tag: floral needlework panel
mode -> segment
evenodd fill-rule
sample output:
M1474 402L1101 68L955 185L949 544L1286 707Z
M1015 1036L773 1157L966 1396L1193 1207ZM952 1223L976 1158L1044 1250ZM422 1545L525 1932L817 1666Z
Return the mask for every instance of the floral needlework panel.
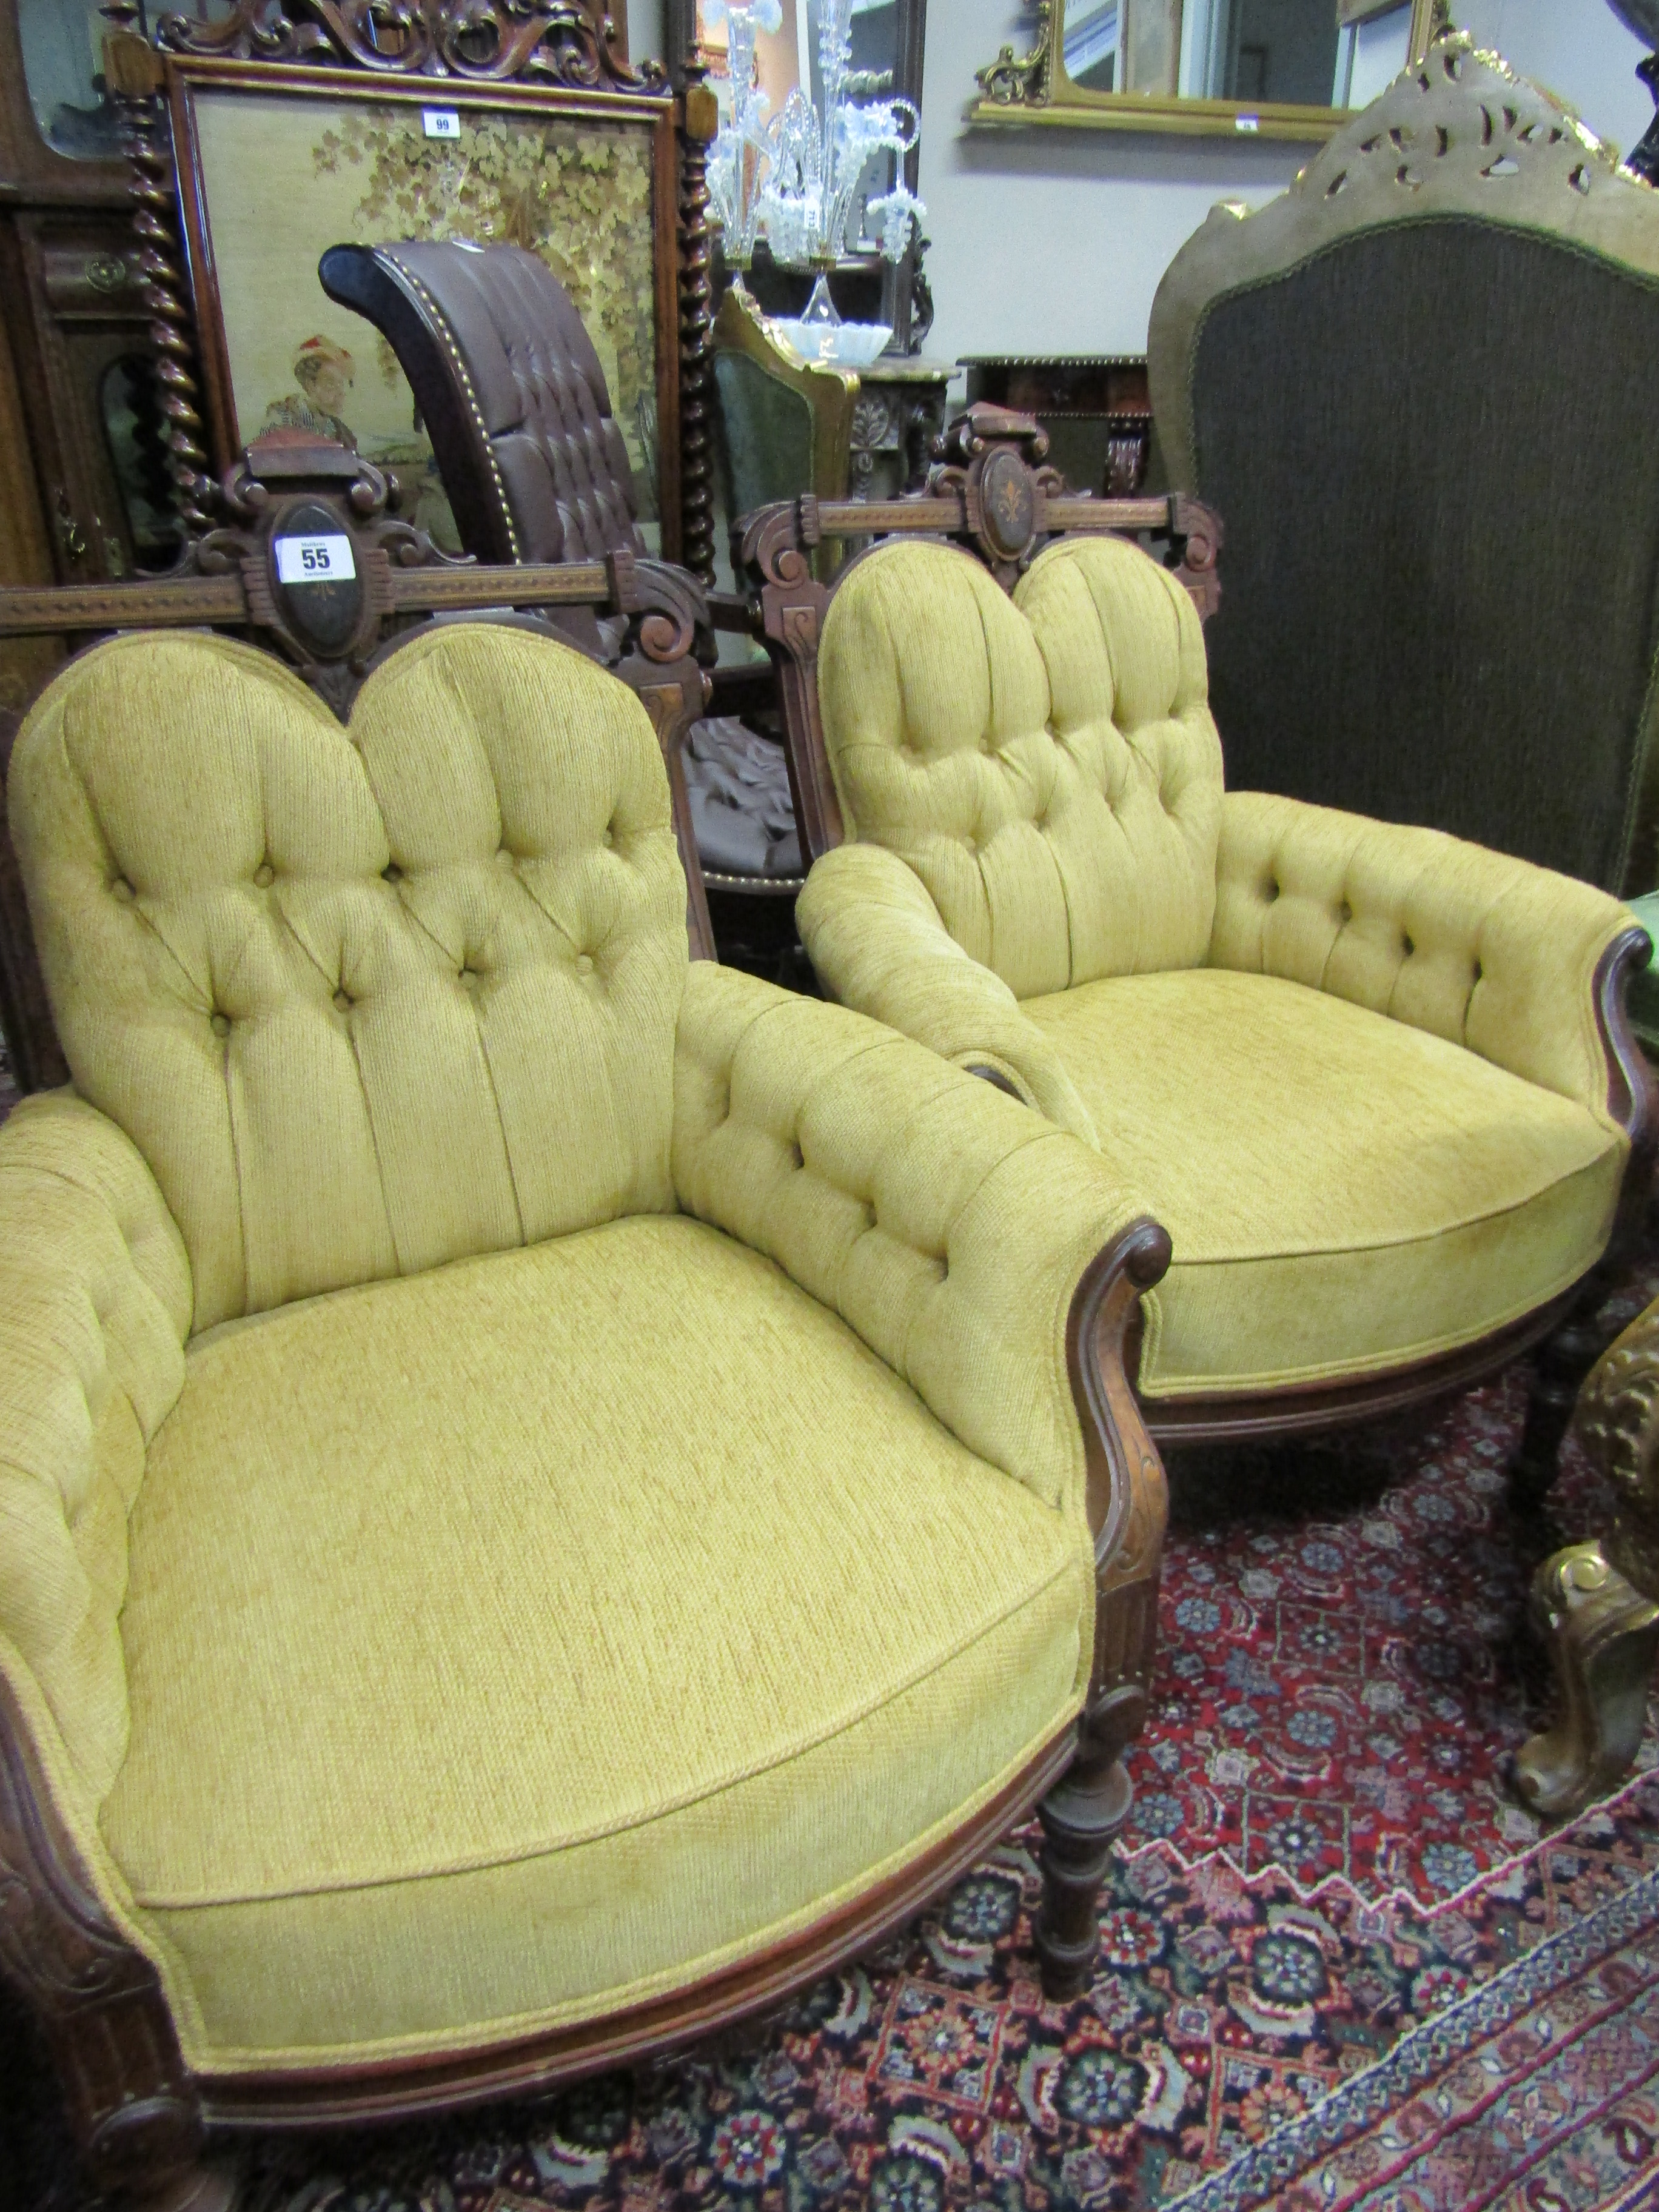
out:
M580 118L459 106L454 137L428 137L417 105L203 90L195 99L199 159L229 359L238 441L275 427L307 427L352 446L377 465L396 468L410 492L404 512L451 550L459 544L410 392L389 345L362 319L326 298L316 275L322 252L337 242L456 239L518 244L539 256L568 291L599 356L647 519L655 491L656 346L652 125L627 118ZM275 199L264 181L276 173L294 182Z

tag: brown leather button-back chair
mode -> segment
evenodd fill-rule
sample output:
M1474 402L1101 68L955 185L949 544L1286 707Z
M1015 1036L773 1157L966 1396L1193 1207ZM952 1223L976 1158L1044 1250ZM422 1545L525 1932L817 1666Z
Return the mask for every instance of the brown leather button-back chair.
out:
M635 483L597 352L569 296L540 258L514 245L409 241L332 246L319 261L319 278L329 296L367 317L392 344L416 397L465 550L489 562L589 561L621 550L644 553ZM779 881L793 891L801 867L784 752L728 714L697 723L684 750L688 790L701 854L716 884Z
M597 352L569 296L538 256L512 245L405 241L372 246L338 245L322 256L319 276L327 294L376 325L396 351L424 422L464 547L484 562L544 562L597 559L617 550L645 552L630 464Z

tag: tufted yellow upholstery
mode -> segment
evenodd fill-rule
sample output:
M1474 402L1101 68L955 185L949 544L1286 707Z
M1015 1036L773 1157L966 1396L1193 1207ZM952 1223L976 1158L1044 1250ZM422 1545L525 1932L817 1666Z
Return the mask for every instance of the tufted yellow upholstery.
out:
M1074 1706L1091 1573L1077 1526L979 1459L835 1316L756 1252L684 1216L634 1219L298 1306L198 1340L180 1407L156 1440L134 1517L132 1588L124 1620L133 1682L133 1747L104 1812L107 1839L179 1971L198 2060L215 2065L453 2048L458 2027L551 2025L644 1997L794 1929L932 1836L1034 1754Z
M1010 1100L862 1018L686 958L684 892L656 741L631 695L574 653L511 630L447 628L401 650L364 687L348 735L271 661L202 636L102 646L60 675L20 735L9 796L53 1006L80 1092L29 1103L0 1132L0 1659L91 1886L159 1972L188 2062L207 2074L451 2052L611 2011L768 1948L922 1855L1008 1782L1078 1711L1095 1638L1084 1442L1065 1367L1066 1316L1082 1269L1134 1211L1103 1160Z
M198 1328L300 1297L672 1204L667 1162L672 1030L686 964L682 881L656 738L635 696L574 650L549 663L540 640L494 626L460 626L404 647L363 686L349 742L320 701L253 648L213 638L118 639L84 658L45 696L19 736L10 781L12 817L58 1026L80 1091L125 1128L149 1161L191 1252Z
M969 555L895 540L849 570L826 616L819 689L848 841L816 863L797 908L808 951L830 990L965 1066L993 1069L1052 1121L1094 1146L1173 1236L1174 1264L1147 1318L1140 1379L1149 1396L1200 1395L1342 1379L1448 1351L1546 1303L1591 1266L1606 1245L1627 1146L1610 1114L1591 986L1599 959L1629 917L1591 888L1428 830L1373 823L1260 793L1224 793L1196 615L1173 579L1123 541L1076 539L1048 549L1008 599Z
M0 1133L0 1666L30 1675L54 1717L82 1812L96 1808L118 1771L128 1741L128 1692L118 1620L127 1580L127 1515L142 1480L146 1447L181 1392L191 1310L191 1277L180 1236L140 1154L112 1124L74 1097L50 1093L23 1102Z
M1020 998L1107 975L1188 964L1201 957L1211 931L1222 784L1220 750L1207 706L1202 637L1188 595L1132 545L1107 538L1057 543L1035 562L1012 604L978 562L952 549L894 542L867 556L830 602L818 668L825 732L848 836L885 847L919 878L952 939Z

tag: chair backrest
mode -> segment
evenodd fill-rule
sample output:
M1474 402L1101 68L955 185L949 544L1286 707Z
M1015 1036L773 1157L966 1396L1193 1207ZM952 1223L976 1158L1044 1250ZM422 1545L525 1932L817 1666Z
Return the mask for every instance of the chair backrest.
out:
M633 474L597 352L568 295L538 256L516 246L449 240L337 246L322 255L318 276L329 296L365 315L389 341L416 398L465 549L483 561L538 562L595 559L617 550L644 552Z
M716 447L723 506L733 522L764 505L807 492L826 500L844 500L848 489L852 421L860 383L855 371L800 359L742 287L733 283L724 296L714 328L714 374L716 393Z
M1652 802L1659 637L1659 442L1651 436L1645 370L1659 356L1659 198L1624 173L1565 109L1458 35L1443 40L1323 149L1286 194L1255 213L1218 208L1170 265L1152 311L1150 343L1152 397L1170 477L1226 516L1227 598L1208 634L1212 698L1232 783L1443 830L1620 891L1659 882Z
M17 736L9 781L9 817L58 1030L78 1091L121 1126L148 1161L185 1240L195 1286L195 1329L303 1297L579 1229L626 1213L669 1209L673 1036L688 964L684 896L665 769L650 719L632 690L573 647L498 624L438 625L403 645L367 678L346 730L298 678L258 648L202 634L118 637L90 650L52 681Z
M808 865L850 836L894 842L916 836L980 836L963 811L988 775L963 758L1020 733L1036 750L1024 771L1031 788L984 793L989 819L1036 818L1031 791L1071 781L1053 755L1039 768L1054 703L1052 733L1093 755L1086 774L1118 784L1129 772L1121 748L1083 727L1119 715L1119 729L1189 715L1202 753L1203 620L1218 601L1218 518L1186 496L1103 499L1073 493L1046 461L1048 438L1032 417L978 402L948 427L924 491L894 501L828 502L806 495L750 515L733 555L757 600L767 645L778 668L796 817ZM815 556L854 539L867 544L830 584L814 571ZM961 548L961 559L890 565L918 538ZM1078 958L1086 968L1101 957L1092 922L1082 926ZM955 762L940 779L876 766L877 757L928 769ZM836 629L854 637L820 667L820 655ZM1034 593L1024 620L1001 599L1011 592L1024 607L1024 578ZM869 783L854 754L860 744L872 745ZM867 653L873 687L861 700L860 665ZM1126 539L1164 548L1164 568ZM909 725L926 698L926 742ZM1073 547L1079 565L1058 562L1058 544ZM1098 562L1081 556L1089 544L1103 546ZM1167 690L1163 708L1145 703Z
M1109 975L1196 965L1205 958L1213 915L1222 794L1221 752L1207 707L1203 637L1196 609L1179 583L1136 545L1115 537L1062 538L1040 554L1009 597L973 556L950 546L890 541L853 565L827 611L818 665L823 732L847 837L884 845L921 878L955 941L1024 998Z

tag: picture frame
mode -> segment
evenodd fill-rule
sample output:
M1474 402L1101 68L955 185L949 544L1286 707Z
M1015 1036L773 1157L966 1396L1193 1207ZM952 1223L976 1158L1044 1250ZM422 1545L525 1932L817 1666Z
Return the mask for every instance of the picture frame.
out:
M1434 37L1450 26L1448 0L1339 0L1332 9L1332 100L1346 82L1349 105L1252 96L1206 97L1178 89L1193 71L1204 80L1197 51L1206 42L1188 18L1213 27L1231 9L1220 0L1027 0L1035 16L1033 45L1023 56L1010 44L975 75L980 94L966 112L970 129L1006 129L1034 126L1316 143L1325 141L1402 68L1419 63ZM1134 55L1137 25L1156 17L1159 35L1138 58L1139 73L1115 74L1113 81L1135 88L1107 90L1076 79L1095 51L1077 35L1085 22L1107 24L1113 33L1099 55L1115 41L1120 64ZM1360 43L1389 50L1382 76L1372 86L1367 78L1376 57L1355 68Z
M380 333L322 292L316 262L329 245L412 237L507 239L540 253L567 288L601 356L641 497L641 526L667 560L681 551L679 255L676 222L679 160L673 98L666 88L578 88L508 79L427 76L169 52L164 58L164 94L172 129L183 256L192 299L204 420L213 466L222 475L254 435L283 426L336 436L402 480L411 515L447 550L458 544L410 390Z

